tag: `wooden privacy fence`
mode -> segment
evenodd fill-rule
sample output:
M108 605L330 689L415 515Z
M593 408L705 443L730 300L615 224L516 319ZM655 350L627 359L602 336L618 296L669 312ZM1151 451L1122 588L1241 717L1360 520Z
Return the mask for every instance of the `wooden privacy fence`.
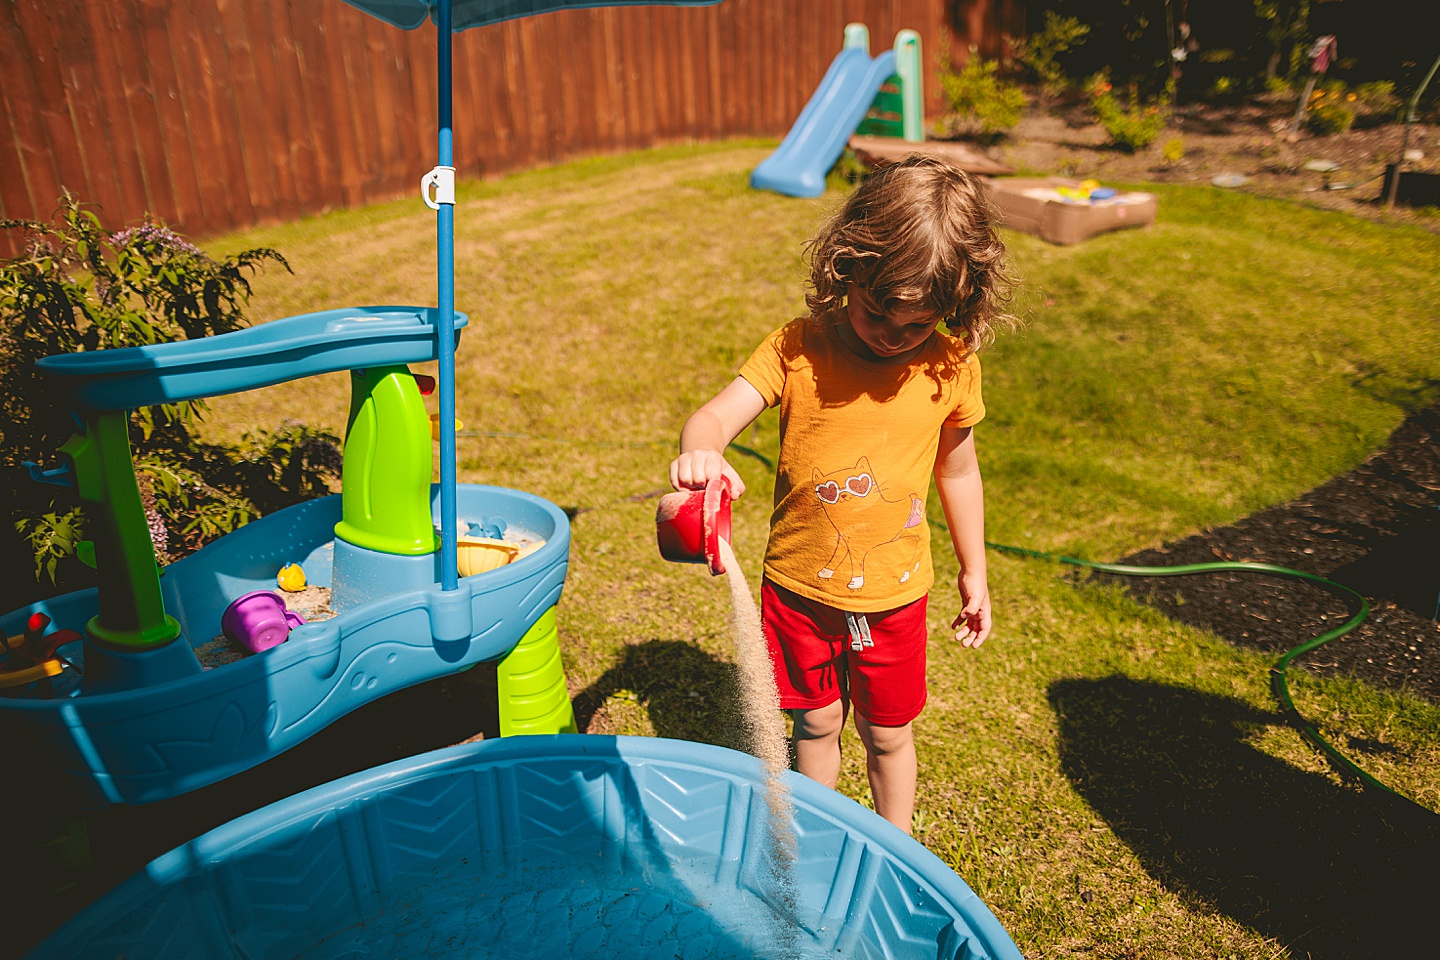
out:
M418 192L420 178L436 161L435 28L400 31L338 0L0 0L0 217L49 218L62 187L100 206L102 221L115 228L151 212L186 233L200 235ZM922 34L929 114L939 107L936 57L941 31L956 26L956 0L728 0L706 8L643 7L573 10L473 29L454 37L455 162L462 176L486 175L587 154L635 149L667 141L784 134L840 49L846 22L866 22L876 54L904 27Z

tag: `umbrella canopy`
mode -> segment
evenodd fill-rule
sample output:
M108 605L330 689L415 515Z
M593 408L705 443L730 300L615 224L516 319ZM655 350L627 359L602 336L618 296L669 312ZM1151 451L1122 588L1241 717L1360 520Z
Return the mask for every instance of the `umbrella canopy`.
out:
M388 23L406 30L418 28L429 17L437 26L438 108L439 131L438 164L422 178L422 197L437 214L437 328L440 470L441 589L451 591L458 588L454 368L454 168L453 164L451 35L464 29L557 10L611 6L655 5L698 6L714 4L721 0L345 0L352 5Z
M653 5L701 6L721 2L717 0L500 0L499 0L452 0L451 31L457 32L473 27L559 10L611 6ZM419 27L428 17L439 25L438 0L345 0L353 5L393 25L407 30Z

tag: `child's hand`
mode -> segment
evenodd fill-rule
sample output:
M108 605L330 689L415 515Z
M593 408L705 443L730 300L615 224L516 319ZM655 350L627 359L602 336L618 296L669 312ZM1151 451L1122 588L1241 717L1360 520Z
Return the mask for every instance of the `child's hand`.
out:
M972 575L962 572L959 579L959 590L963 604L962 611L952 624L956 639L966 648L978 648L990 635L992 623L991 602L986 578L983 573Z
M714 477L723 477L729 481L731 499L738 499L745 491L745 485L739 475L718 450L710 449L699 449L683 453L670 464L670 480L675 490L702 489Z

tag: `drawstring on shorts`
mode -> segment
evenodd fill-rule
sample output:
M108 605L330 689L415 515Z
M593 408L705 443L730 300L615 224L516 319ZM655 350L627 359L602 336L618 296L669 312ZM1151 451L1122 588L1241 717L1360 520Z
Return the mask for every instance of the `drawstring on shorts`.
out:
M854 614L846 612L845 617L847 626L851 639L851 650L858 653L864 648L874 646L867 618L864 614Z

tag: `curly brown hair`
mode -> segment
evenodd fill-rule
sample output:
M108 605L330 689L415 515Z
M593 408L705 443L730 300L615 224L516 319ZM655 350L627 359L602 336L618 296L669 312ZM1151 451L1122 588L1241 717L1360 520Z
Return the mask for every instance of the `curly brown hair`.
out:
M943 317L950 334L963 338L976 352L993 340L997 329L1015 322L1004 308L1016 279L1007 272L1006 251L994 225L994 213L981 184L972 176L938 159L914 154L872 173L825 223L806 247L810 270L806 300L812 317L821 322L840 322L848 284L855 283L885 312L908 307L933 309Z

